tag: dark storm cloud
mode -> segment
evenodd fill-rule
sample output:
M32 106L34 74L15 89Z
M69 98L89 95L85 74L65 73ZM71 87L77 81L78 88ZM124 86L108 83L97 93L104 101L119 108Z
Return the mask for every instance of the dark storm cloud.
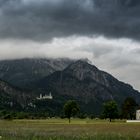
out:
M24 39L24 38L36 40L44 40L51 39L55 37L62 37L72 35L104 35L110 37L126 37L136 39L140 39L140 0L38 0L0 0L0 38L19 38Z

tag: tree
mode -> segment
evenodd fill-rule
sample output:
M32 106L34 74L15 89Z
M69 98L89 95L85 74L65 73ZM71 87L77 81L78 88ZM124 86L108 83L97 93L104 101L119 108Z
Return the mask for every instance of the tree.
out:
M129 119L133 120L131 119L135 118L135 113L137 105L136 101L131 97L129 97L125 99L122 105L122 114L123 118Z
M79 112L79 108L78 104L74 101L72 100L70 100L66 102L64 106L64 111L65 115L69 120L69 124L71 120L70 120L72 116L74 116Z
M112 119L114 119L118 117L118 106L116 102L114 101L109 101L105 103L104 102L103 108L104 106L103 115L105 118L109 118L111 123Z

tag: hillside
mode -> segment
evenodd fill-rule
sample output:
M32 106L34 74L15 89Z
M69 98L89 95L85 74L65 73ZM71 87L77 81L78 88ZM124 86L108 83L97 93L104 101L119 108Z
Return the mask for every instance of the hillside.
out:
M23 118L23 114L29 113L31 115L27 115L29 118L29 116L36 117L40 116L43 117L46 113L49 114L54 115L62 113L60 112L63 106L64 102L60 102L60 101L56 99L50 100L37 100L37 97L39 97L36 92L26 91L19 88L15 87L8 83L4 81L0 80L0 118L2 118L8 114L14 114L11 116L19 115L19 117L21 112ZM60 97L63 101L64 100L62 96L62 98ZM65 100L67 99L65 96Z
M0 76L2 79L0 82L0 98L1 102L0 107L2 109L9 109L18 111L22 111L40 114L47 112L53 115L57 114L57 115L61 114L62 109L65 102L70 99L75 100L79 103L82 112L89 114L100 114L102 110L102 106L105 101L111 100L115 100L120 106L126 97L131 97L135 98L138 104L140 104L140 93L134 89L131 85L124 83L118 80L114 77L106 72L100 70L95 66L91 64L86 60L81 60L75 61L77 60L61 59L21 59L23 60L0 61ZM53 96L53 100L37 100L41 93L43 95L49 94L51 92ZM3 82L2 80L6 80L11 83Z
M54 73L39 81L37 85L36 85L41 91L45 90L46 91L53 91L55 97L56 96L70 96L75 99L79 102L83 111L86 110L86 112L94 113L95 112L100 112L102 107L103 102L110 100L116 100L121 106L121 104L126 97L133 97L138 101L136 102L140 103L140 93L137 91L133 89L133 87L118 80L109 74L100 70L96 67L84 61L79 60L75 62L70 65L65 69L63 71L59 71L55 72Z
M31 95L33 94L28 94L28 92L23 91L20 89L16 87L14 87L6 82L1 80L0 81L0 109L3 110L3 109L6 110L19 110L19 111L25 107L28 101L29 102L31 99Z

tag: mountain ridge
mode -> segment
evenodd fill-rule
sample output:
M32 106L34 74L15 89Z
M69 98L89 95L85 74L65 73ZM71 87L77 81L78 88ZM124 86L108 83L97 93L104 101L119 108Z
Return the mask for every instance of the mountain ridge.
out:
M64 95L69 95L85 104L92 102L96 105L96 102L100 102L100 111L101 109L102 103L109 100L116 100L121 106L121 104L125 98L131 96L137 100L139 103L140 101L140 94L138 91L134 90L132 86L129 85L118 80L111 75L105 72L100 70L96 67L80 60L75 62L71 64L66 68L64 70L55 72L48 76L44 78L36 85L39 89L44 90L50 90L55 91L55 94L63 96Z
M37 58L35 59L24 59L6 60L1 60L0 63L0 79L1 79L10 83L15 86L17 86L21 88L25 88L31 83L44 77L45 76L47 76L52 73L58 70L62 70L63 69L75 60L65 59L53 59L43 58L37 59Z
M36 112L37 110L44 111L48 111L60 113L64 103L69 99L76 100L79 104L81 108L82 112L89 114L100 114L102 110L102 104L109 100L115 100L120 107L125 98L129 97L133 97L140 104L140 93L137 91L130 85L120 81L108 73L101 70L87 61L88 60L62 60L56 61L40 59L38 60L27 60L23 60L17 61L13 61L12 65L15 67L11 67L14 72L6 73L9 75L13 74L12 79L18 81L23 76L14 76L16 74L22 72L26 75L25 78L28 77L27 83L29 83L27 90L24 89L24 84L22 88L23 92L21 92L20 87L16 85L19 89L20 92L17 92L16 96L18 97L19 101L23 104L21 105L23 110L31 110ZM31 74L32 70L32 66L36 63L36 67L34 67L34 70L39 71L45 67L44 71L46 70L51 73L43 75L38 74L39 78L36 79L34 76L27 76ZM53 100L42 100L38 101L37 98L41 94L46 94L50 92L52 92ZM0 77L2 74L2 69L7 69L9 62L5 66L1 67L2 63L0 61ZM50 72L50 66L52 66L56 67L60 67L52 72ZM22 95L24 91L24 103L21 102L23 97ZM31 83L30 80L32 80L32 77L34 78L33 80ZM20 64L17 66L13 65L15 64ZM42 64L38 66L39 62ZM31 108L35 106L37 108ZM29 68L30 71L28 71L28 66ZM34 63L27 62L29 61ZM24 68L26 69L21 69Z

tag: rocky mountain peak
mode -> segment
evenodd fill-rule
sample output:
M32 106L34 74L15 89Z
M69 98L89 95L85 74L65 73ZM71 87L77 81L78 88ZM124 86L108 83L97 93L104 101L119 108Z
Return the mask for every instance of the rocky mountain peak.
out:
M105 79L109 76L107 74L99 70L96 66L92 65L87 62L82 60L80 60L76 61L75 63L73 63L64 70L66 74L67 73L70 74L74 77L77 77L77 79L82 80L87 79L91 79L95 81L104 84L102 85L106 84L107 86L108 82L107 84L107 79Z
M73 63L66 68L66 72L67 71L69 70L75 72L73 71L83 72L87 72L85 73L92 71L99 71L97 67L93 65L92 65L86 61L82 60L77 60L77 61Z

